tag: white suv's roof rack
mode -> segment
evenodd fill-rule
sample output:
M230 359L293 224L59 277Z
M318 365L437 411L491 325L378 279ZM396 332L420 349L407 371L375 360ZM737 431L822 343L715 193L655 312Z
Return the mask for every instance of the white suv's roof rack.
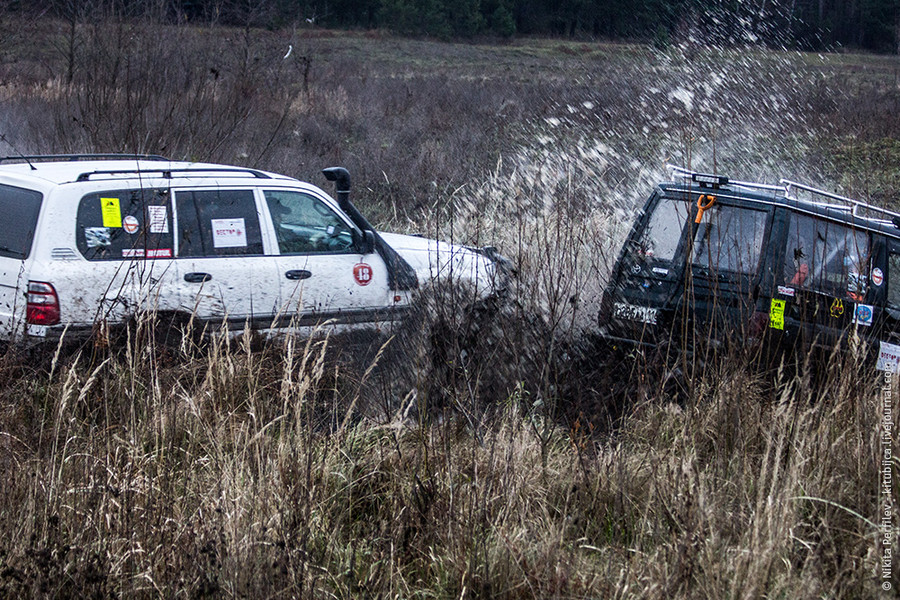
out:
M189 177L212 177L223 174L231 174L248 175L258 179L272 179L269 174L254 169L235 167L195 166L197 167L169 168L131 169L97 170L81 173L75 180L80 182L89 181L94 176L109 176L138 175L145 176L149 173L159 173L163 179L172 179L174 174Z
M133 160L156 161L167 161L171 160L161 155L149 154L100 153L96 154L58 154L36 155L20 155L0 157L0 163L15 162L55 162L78 161L101 160Z

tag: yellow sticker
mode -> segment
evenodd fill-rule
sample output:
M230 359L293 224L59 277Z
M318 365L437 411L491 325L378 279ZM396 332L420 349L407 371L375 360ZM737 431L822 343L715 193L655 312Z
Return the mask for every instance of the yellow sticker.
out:
M842 316L844 312L844 308L842 300L835 298L830 307L830 315L835 318Z
M785 300L780 300L772 298L769 318L769 327L781 330L784 330L784 314L786 302Z
M101 198L102 225L105 227L118 228L122 227L122 222L119 198Z

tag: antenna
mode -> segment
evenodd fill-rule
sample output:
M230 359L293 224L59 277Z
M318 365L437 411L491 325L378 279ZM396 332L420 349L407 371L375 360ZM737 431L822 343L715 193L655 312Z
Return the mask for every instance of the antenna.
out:
M2 141L11 147L19 156L25 160L32 170L37 170L37 169L28 158L23 154L10 142L5 134L0 134L0 141Z

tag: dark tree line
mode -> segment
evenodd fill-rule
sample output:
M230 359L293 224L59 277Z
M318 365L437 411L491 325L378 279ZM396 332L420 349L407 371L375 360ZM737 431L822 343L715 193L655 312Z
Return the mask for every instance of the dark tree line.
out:
M96 0L92 1L43 0L48 9L63 13L75 6L93 6L126 14L150 11L163 12L168 18L268 27L296 24L336 28L387 29L400 34L455 38L490 36L538 35L650 41L663 45L675 40L691 39L700 43L727 45L758 43L780 47L827 50L843 46L896 54L900 40L900 0L385 0L156 0ZM32 11L34 3L13 3Z

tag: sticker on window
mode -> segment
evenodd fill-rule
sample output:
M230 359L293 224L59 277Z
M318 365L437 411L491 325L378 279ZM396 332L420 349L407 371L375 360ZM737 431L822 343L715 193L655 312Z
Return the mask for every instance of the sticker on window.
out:
M857 304L854 313L854 323L865 326L869 326L873 325L874 309L873 305Z
M139 222L137 218L131 215L129 215L123 218L122 225L123 229L129 234L133 234L137 232L139 228Z
M166 206L148 206L149 224L149 232L155 234L168 234L169 232Z
M211 223L213 238L213 244L215 248L224 248L247 247L247 239L244 218L234 218L232 219L212 219Z
M836 318L841 317L844 313L844 307L843 303L841 299L834 299L831 305L829 310L831 317Z
M172 258L172 252L170 248L158 249L152 249L146 250L139 248L134 248L132 249L122 249L122 256L125 258L142 258L146 256L148 258Z
M883 281L883 273L881 269L876 267L872 272L872 283L877 287L882 285Z
M769 327L780 330L784 330L784 314L786 301L772 298L769 318Z
M84 229L86 245L88 248L105 247L111 246L110 229L106 227L90 227Z
M122 220L121 216L120 203L118 198L100 198L101 205L102 223L104 227L117 228L122 227Z
M795 289L791 287L778 285L777 288L777 292L782 295L790 297L795 297Z

